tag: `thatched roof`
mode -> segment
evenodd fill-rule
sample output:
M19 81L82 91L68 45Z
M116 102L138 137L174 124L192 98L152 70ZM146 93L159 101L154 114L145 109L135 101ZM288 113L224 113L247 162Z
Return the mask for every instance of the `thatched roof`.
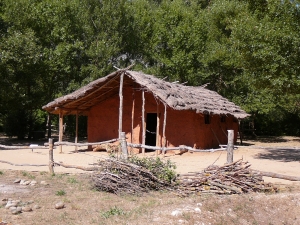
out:
M193 110L198 113L226 115L232 115L237 118L244 118L249 115L239 107L221 96L217 93L209 90L203 87L197 87L187 86L180 84L172 83L159 79L154 76L145 74L141 72L126 70L119 70L104 77L96 80L70 94L58 98L44 106L43 109L51 113L58 114L60 109L65 114L74 114L77 112L85 113L93 106L108 98L119 94L120 77L121 73L124 73L124 87L138 87L152 93L159 101L176 110Z

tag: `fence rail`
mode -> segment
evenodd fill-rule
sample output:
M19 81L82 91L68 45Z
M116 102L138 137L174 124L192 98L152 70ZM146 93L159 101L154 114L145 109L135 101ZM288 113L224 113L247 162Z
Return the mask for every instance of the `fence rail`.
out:
M151 146L143 144L133 144L126 141L125 133L121 131L120 138L117 138L101 142L85 143L76 143L63 141L53 143L53 139L50 138L48 143L43 144L46 146L33 145L25 146L12 146L0 145L0 148L7 149L49 149L49 164L16 164L6 161L0 160L1 163L7 163L14 166L49 166L49 170L51 174L54 174L54 166L61 166L67 168L74 168L83 170L87 171L91 171L95 170L95 167L86 167L74 165L70 165L59 162L55 162L53 155L53 150L55 146L88 146L105 144L114 142L119 141L120 148L119 151L121 158L127 159L128 155L128 147L147 149L150 149L158 151L162 151L163 155L165 155L165 152L170 150L175 151L180 151L185 150L193 152L209 152L222 151L229 150L222 146L218 149L196 149L188 146L182 145L178 147L167 147L169 148L161 147Z

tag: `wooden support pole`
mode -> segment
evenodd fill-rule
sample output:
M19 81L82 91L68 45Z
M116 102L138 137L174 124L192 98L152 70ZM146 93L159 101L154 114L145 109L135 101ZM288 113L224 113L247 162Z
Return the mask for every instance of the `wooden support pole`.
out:
M241 128L241 120L238 120L238 129L240 140L240 145L244 144L243 143L243 130Z
M159 135L160 123L159 108L159 104L157 104L157 120L156 135L156 146L158 147L160 146L159 141ZM158 156L159 152L159 150L156 150L155 153L156 157Z
M233 157L234 141L234 130L228 130L228 137L227 152L227 164L232 163L233 161Z
M51 138L49 138L49 171L51 175L54 175L54 168L53 170L54 165L53 150L53 139Z
M59 142L62 142L63 136L63 115L61 110L60 109L59 116ZM59 153L62 153L62 145L59 145Z
M76 113L76 123L75 138L75 142L77 145L78 141L78 110ZM75 152L78 152L78 146L75 146Z
M119 138L121 138L122 127L123 119L123 85L124 77L124 73L122 72L120 76L120 80L119 95L119 102L120 100L119 107Z
M47 137L48 139L51 138L52 127L51 124L51 115L52 114L48 113L47 122Z
M132 97L132 108L131 123L131 143L133 143L133 139L134 125L134 120L135 104L135 94L133 90ZM130 154L133 152L133 147L131 147Z
M165 103L164 106L164 114L163 129L163 145L162 143L163 151L163 157L165 157L165 150L164 150L166 146L166 138L165 133L166 127L167 111L167 107Z
M121 136L120 140L121 148L122 151L121 158L127 160L128 158L128 152L126 139L125 132L121 132Z
M142 92L142 144L145 145L145 132L146 134L145 125L145 98L144 89ZM143 157L145 154L145 148L142 148Z

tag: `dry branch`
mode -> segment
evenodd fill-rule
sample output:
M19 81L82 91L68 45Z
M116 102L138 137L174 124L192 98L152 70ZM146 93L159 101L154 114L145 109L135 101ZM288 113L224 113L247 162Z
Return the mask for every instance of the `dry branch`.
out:
M84 146L99 145L109 143L115 142L119 140L117 137L116 139L112 139L107 141L100 142L84 143L80 143L66 142L60 141L62 142L56 142L53 144L57 146L59 145L74 146Z
M4 163L9 164L15 166L48 166L48 164L16 164L6 161L0 160L1 163Z
M98 165L102 168L101 171L94 172L92 178L94 185L97 190L109 192L117 194L127 193L130 194L138 194L152 190L161 190L171 186L169 184L164 182L159 179L155 176L148 170L145 168L128 162L118 161L114 159L108 159L99 161Z
M265 172L256 170L252 170L254 171L260 174L260 175L269 177L283 179L293 181L300 181L300 177L292 176L285 175L271 172Z
M67 168L73 168L82 170L87 171L92 171L99 170L99 168L97 167L86 167L74 165L71 165L65 164L61 162L53 162L54 164L54 166L61 166Z
M207 193L230 194L237 194L253 192L267 192L278 191L272 184L263 182L262 175L259 171L252 170L248 167L252 166L247 162L243 162L241 158L240 160L234 162L220 167L215 165L209 166L205 170L201 172L197 172L186 174L182 174L179 178L180 184L178 189L180 194L185 195L195 192L200 193Z
M211 149L196 149L188 146L182 145L179 146L181 147L170 147L166 148L162 147L150 146L142 144L136 144L128 143L126 144L130 147L139 148L143 148L155 150L167 151L172 150L187 150L193 152L210 152L221 151L225 151L226 149L227 148Z
M0 145L0 148L7 149L48 149L47 147L41 146L14 146Z

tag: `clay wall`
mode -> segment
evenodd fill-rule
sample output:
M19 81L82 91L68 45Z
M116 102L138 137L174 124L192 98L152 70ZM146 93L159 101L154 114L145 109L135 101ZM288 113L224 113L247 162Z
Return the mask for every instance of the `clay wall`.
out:
M220 144L227 144L227 130L232 128L235 132L235 141L237 136L238 123L234 119L232 116L226 117L224 122L221 122L221 117L217 115L210 115L210 124L205 124L204 114L197 114L193 111L180 111L167 108L166 132L167 146L174 146L185 145L201 149L218 148ZM95 142L108 140L118 138L119 100L119 96L115 96L95 106L89 111L88 120L88 142ZM123 93L123 130L126 134L127 141L133 143L142 143L142 91L129 88L124 88ZM158 143L161 147L163 143L162 137L163 131L164 109L164 105L154 98L153 94L145 91L145 121L147 113L155 113L159 112L159 117L160 121L159 128L159 138ZM132 130L132 113L134 114L133 129L133 133ZM141 152L141 149L134 149L135 152Z

